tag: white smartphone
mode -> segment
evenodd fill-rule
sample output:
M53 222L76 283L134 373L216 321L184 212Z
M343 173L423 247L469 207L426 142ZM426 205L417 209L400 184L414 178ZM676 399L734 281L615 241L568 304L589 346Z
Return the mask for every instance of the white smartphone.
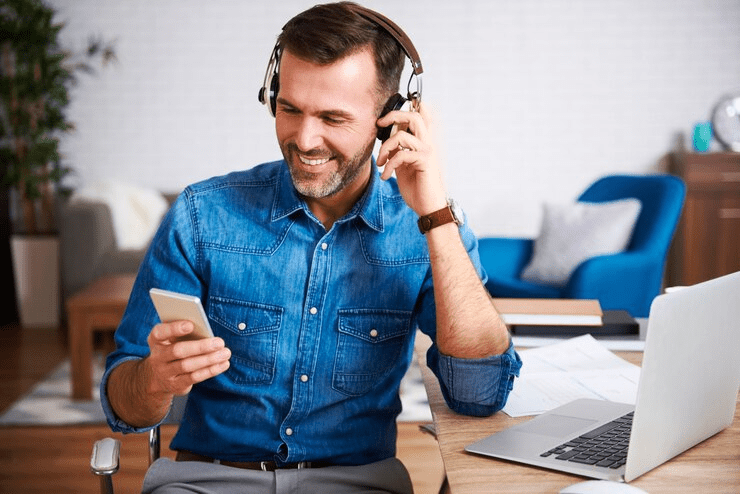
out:
M214 336L206 315L200 300L197 296L188 295L156 288L150 289L150 295L161 321L164 322L172 322L182 320L189 320L194 324L195 328L193 332L182 338L192 340L205 338Z

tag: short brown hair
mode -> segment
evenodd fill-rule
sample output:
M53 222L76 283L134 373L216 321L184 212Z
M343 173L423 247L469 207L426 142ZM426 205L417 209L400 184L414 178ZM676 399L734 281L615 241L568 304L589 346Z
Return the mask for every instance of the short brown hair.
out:
M372 48L378 80L378 91L381 97L380 108L384 105L387 99L398 90L405 59L404 52L397 40L381 26L358 13L358 5L351 2L340 2L327 4L317 5L293 17L284 27L278 38L278 42L281 48L302 59L317 64L328 65L368 47Z

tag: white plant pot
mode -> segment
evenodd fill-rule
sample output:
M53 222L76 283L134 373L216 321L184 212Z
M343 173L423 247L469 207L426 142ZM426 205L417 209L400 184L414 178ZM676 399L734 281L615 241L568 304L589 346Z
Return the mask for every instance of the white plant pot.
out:
M57 236L51 235L11 235L11 246L18 312L23 327L45 327L54 328L58 326L60 321L60 278L59 255L59 240Z

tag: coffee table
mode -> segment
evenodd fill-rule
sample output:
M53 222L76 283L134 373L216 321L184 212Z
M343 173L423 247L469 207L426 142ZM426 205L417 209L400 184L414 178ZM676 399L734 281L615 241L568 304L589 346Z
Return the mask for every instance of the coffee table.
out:
M69 346L71 365L71 377L72 399L77 400L92 400L92 366L93 332L97 330L115 330L120 322L127 304L135 278L134 274L103 276L79 292L70 297L66 303L69 333Z

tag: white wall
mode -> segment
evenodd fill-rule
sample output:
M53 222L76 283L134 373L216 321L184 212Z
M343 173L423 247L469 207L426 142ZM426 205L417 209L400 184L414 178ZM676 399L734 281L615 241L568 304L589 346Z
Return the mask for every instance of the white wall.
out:
M599 176L612 172L647 173L658 171L660 158L673 148L677 133L689 135L695 122L707 119L712 106L723 93L740 90L740 0L459 0L368 0L365 5L379 10L400 24L413 40L424 63L424 100L436 111L450 194L461 202L478 234L534 235L539 227L541 202L572 200L585 186ZM68 163L78 172L72 183L78 185L111 178L172 191L199 179L279 158L272 119L256 98L274 40L286 19L317 2L306 0L259 2L232 0L50 0L68 26L61 32L68 45L81 47L91 33L115 40L119 64L80 80L69 115L78 128L63 144Z

